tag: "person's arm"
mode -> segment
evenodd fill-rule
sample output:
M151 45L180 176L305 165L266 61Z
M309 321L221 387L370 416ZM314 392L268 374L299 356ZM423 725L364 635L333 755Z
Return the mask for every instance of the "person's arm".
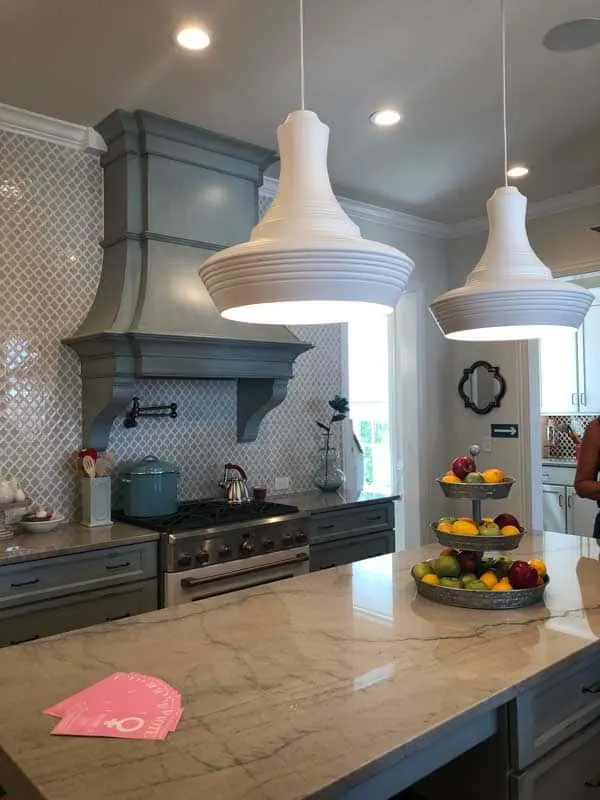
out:
M598 466L600 454L600 422L596 421L588 425L584 435L580 454L578 460L574 486L576 492L579 497L600 501L600 482L598 482Z

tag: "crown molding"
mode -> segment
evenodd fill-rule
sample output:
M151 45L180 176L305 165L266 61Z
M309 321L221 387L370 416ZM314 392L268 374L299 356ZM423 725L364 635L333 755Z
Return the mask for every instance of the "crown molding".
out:
M539 201L528 202L527 213L527 219L533 219L549 216L580 208L586 207L600 203L600 186L593 186L585 189ZM488 222L486 215L478 218L468 220L447 226L447 238L456 238L487 230Z
M92 128L60 120L8 105L0 103L0 130L49 142L81 151L103 152L107 149L103 139L97 131Z
M449 226L445 224L364 202L350 199L342 196L336 196L344 211L355 221L363 221L376 223L407 232L412 232L439 238L448 238ZM271 177L265 177L260 192L267 198L274 199L280 181Z

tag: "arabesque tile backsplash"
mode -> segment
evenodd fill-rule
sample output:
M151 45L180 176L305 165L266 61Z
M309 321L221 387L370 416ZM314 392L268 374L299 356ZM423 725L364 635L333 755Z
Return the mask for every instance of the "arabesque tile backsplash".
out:
M0 381L0 474L15 475L35 502L49 503L67 515L76 515L78 506L77 477L72 456L80 447L81 417L79 363L76 355L59 340L73 333L85 315L95 295L102 263L102 172L98 157L38 140L0 131L0 343L2 350ZM236 441L235 381L142 381L135 389L143 404L178 403L179 419L141 419L137 429L125 430L120 419L113 426L110 446L119 461L152 453L179 464L182 471L180 493L183 498L214 495L224 462L231 459L247 468L251 484L273 486L275 476L288 475L292 490L310 489L317 445L315 418L327 418L327 400L341 390L341 326L306 326L292 329L299 338L314 344L314 349L298 357L286 400L264 419L256 443L241 444ZM260 205L263 213L269 200L263 198Z

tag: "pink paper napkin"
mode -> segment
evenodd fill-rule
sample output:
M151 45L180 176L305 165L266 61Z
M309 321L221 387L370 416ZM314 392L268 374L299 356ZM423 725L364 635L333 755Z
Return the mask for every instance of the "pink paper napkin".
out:
M57 735L97 736L115 738L144 739L164 739L168 733L176 729L183 713L180 693L166 682L157 677L131 672L127 673L117 672L45 710L44 714L62 718L50 733Z

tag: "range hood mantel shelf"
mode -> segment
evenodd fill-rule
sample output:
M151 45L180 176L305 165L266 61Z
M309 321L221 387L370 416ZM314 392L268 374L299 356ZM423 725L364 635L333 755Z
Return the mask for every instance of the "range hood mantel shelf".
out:
M109 147L101 160L105 170L105 226L103 266L99 288L90 312L75 335L64 340L80 357L83 389L83 445L106 450L113 421L131 404L136 380L147 378L178 379L235 379L237 383L237 440L254 441L265 414L284 400L296 357L312 346L299 341L286 327L250 325L222 319L197 274L201 263L213 252L247 237L258 216L258 190L264 170L276 157L271 151L145 112L115 111L97 127Z

